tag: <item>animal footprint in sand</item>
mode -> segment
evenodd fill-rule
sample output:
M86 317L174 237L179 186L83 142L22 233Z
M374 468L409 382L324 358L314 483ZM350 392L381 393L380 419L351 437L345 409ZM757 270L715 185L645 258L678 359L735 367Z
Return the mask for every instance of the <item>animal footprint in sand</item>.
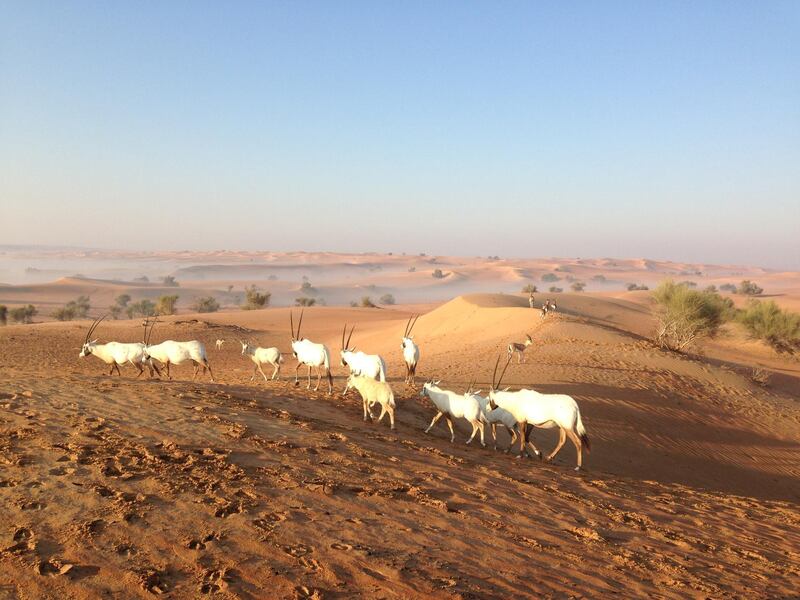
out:
M14 544L6 548L4 551L13 554L21 554L34 551L36 549L36 545L33 539L33 533L30 529L23 527L16 529L13 538Z
M281 546L281 549L287 554L296 558L299 558L308 555L314 550L302 544L297 545L289 545Z

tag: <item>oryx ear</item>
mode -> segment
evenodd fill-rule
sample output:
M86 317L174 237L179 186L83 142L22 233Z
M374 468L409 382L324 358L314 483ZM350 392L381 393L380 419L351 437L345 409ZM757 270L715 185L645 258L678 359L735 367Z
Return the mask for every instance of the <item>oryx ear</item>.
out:
M476 394L479 394L483 391L481 390L478 390L472 393Z
M99 340L99 338L96 339L91 341L92 344L93 342L93 344L98 342Z

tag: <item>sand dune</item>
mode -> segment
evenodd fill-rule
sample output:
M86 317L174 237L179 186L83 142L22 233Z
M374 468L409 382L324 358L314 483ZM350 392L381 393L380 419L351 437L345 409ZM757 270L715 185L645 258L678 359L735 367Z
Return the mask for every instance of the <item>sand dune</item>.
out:
M362 422L357 398L310 392L285 382L250 382L252 366L240 353L237 339L246 338L289 350L288 308L167 317L157 327L153 337L204 340L219 383L190 382L191 367L175 366L173 382L134 378L132 367L122 367L126 377L107 377L99 360L77 358L86 323L51 323L0 328L0 496L6 509L0 517L0 589L13 597L200 596L304 598L461 598L650 596L661 597L788 597L796 593L800 559L798 374L781 390L757 388L729 362L688 358L659 351L640 336L649 327L645 301L638 297L559 295L559 312L542 320L522 295L474 294L442 304L370 309L317 307L304 311L303 334L332 346L337 390L343 385L344 370L337 363L342 323L358 324L353 338L359 348L384 354L398 403L398 431ZM419 375L440 378L447 386L462 390L474 376L485 389L497 356L508 342L530 333L535 341L522 364L511 364L504 383L575 396L593 443L584 473L573 473L574 450L566 447L553 464L517 460L500 452L463 445L468 429L461 423L454 445L442 425L422 434L434 411L416 390L403 385L399 340L409 315L421 312L414 334L423 351ZM139 340L142 329L136 321L104 322L96 333L104 339ZM556 442L552 432L536 432L537 445L549 449ZM283 376L294 374L294 361L288 356ZM229 341L220 352L212 349L217 337ZM730 339L725 349L744 341Z

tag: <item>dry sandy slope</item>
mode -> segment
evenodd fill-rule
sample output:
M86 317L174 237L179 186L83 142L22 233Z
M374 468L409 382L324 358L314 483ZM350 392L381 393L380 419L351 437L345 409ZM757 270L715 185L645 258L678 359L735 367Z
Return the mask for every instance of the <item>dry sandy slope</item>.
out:
M208 351L219 383L141 380L105 377L99 361L76 359L85 324L50 324L0 329L0 497L6 510L0 517L0 590L13 598L97 597L101 594L242 597L418 597L601 596L612 592L669 597L784 597L795 593L800 577L800 512L798 508L800 413L794 400L756 388L734 372L657 351L628 327L647 329L633 301L564 296L564 312L544 321L520 297L483 295L458 298L421 316L414 333L424 352L420 371L459 389L475 376L486 384L499 349L529 331L536 341L525 364L510 366L505 383L573 393L579 403L594 446L584 473L573 473L574 451L566 448L551 466L465 445L466 430L461 427L452 446L441 424L428 437L422 433L433 412L401 379L398 340L410 310L313 309L305 312L304 333L337 349L342 322L359 322L354 341L362 348L385 353L399 405L398 433L361 421L357 400L296 389L284 383L249 383L251 370L234 343L241 335L288 349L288 309L216 314L198 322L179 317L158 326L157 338L228 339L223 351ZM136 341L140 336L138 323L118 322L101 326L102 337ZM537 434L537 444L551 448L553 435ZM187 377L191 369L178 366L176 377ZM336 364L337 388L344 372ZM289 357L284 374L295 370Z

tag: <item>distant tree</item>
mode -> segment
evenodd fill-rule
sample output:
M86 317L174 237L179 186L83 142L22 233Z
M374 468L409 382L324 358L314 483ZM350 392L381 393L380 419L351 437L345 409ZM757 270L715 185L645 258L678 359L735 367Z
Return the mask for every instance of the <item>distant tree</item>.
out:
M116 320L119 319L123 312L123 308L119 305L113 304L108 307L108 312L112 319Z
M216 299L211 296L197 298L193 306L194 310L199 313L205 313L216 312L219 310L220 306Z
M269 292L262 293L258 292L256 286L254 285L245 288L245 303L241 308L245 310L255 310L264 308L269 305L271 297L271 293Z
M547 273L543 275L542 274L541 280L544 282L555 282L560 280L560 279L556 274L552 273Z
M571 289L575 292L583 292L586 286L585 282L576 281L571 284Z
M28 324L32 323L33 318L38 312L34 305L29 304L23 307L14 308L9 311L9 316L13 322L18 323Z
M0 305L0 325L6 325L7 323L8 313L8 309L6 305Z
M134 282L147 283L149 282L149 278L147 276L143 275L133 279Z
M166 287L179 287L180 284L177 282L174 276L169 275L162 278L163 285Z
M131 296L128 294L120 294L115 300L115 304L123 308L127 307L127 306L131 299Z
M647 285L643 285L634 283L630 283L626 286L628 291L648 290L649 288Z
M394 305L396 302L394 296L391 294L385 294L380 298L379 302L384 305Z
M69 321L78 318L85 318L90 310L90 302L88 296L79 296L76 300L68 302L64 307L57 309L50 315L57 320L62 321Z
M555 286L551 286L548 290L552 293L559 293L563 292L563 289L559 287Z
M179 297L178 295L163 295L158 298L156 306L156 312L160 315L171 315L175 314L176 310L175 306Z
M737 293L750 296L759 295L763 293L763 289L753 282L749 280L743 280L740 284L737 290Z
M315 290L310 283L306 277L305 279L302 283L300 288L303 293L311 295L315 292Z
M717 293L718 291L716 286L712 284L706 287L704 291L711 293Z
M361 299L360 303L361 307L369 308L373 308L377 306L374 304L369 296L363 296Z
M592 278L593 281L602 282L606 282L606 278L605 276L601 274L596 274L598 275L594 275Z
M437 268L432 273L432 277L439 279L441 279L445 277L441 269Z
M315 298L303 297L299 297L295 299L295 305L298 306L307 307L314 306L317 302Z
M140 300L140 301L130 304L126 307L125 311L129 318L155 316L155 305L152 301L145 299Z
M539 292L538 291L538 287L532 284L527 284L521 289L522 293L526 293L530 294Z
M720 285L720 291L732 293L736 293L737 291L737 286L733 284L729 283L724 284Z

